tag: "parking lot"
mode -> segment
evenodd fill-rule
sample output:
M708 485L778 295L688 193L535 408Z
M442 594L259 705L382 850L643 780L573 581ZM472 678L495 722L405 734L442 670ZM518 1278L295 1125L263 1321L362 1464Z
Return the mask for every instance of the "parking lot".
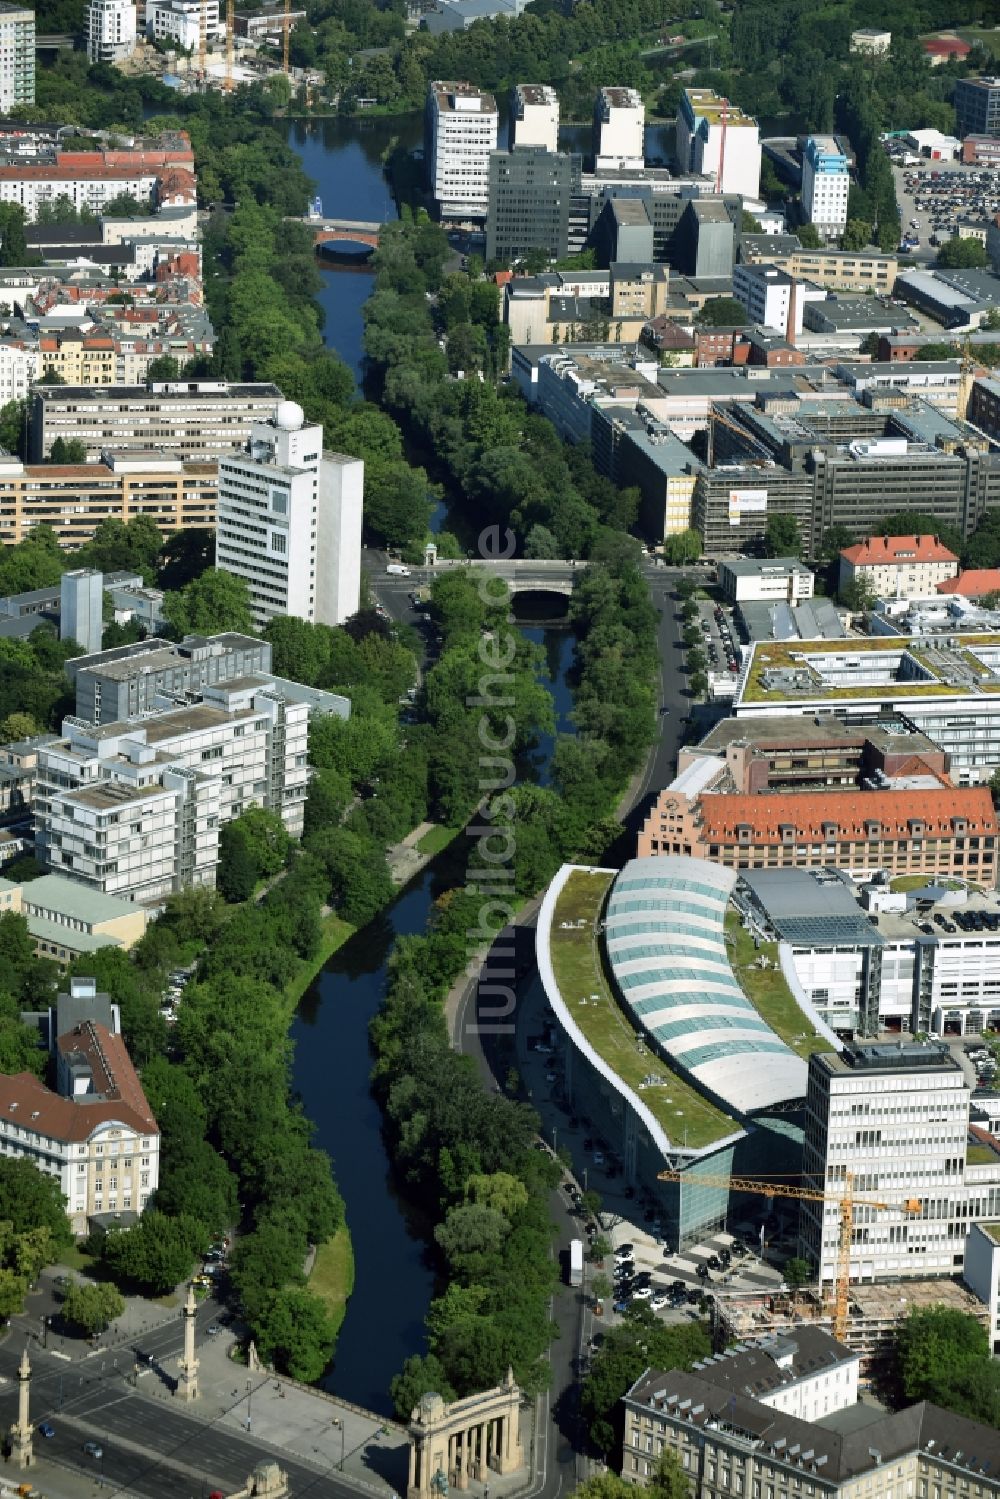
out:
M1000 207L1000 169L966 166L956 162L923 161L919 166L893 165L897 198L904 235L914 235L920 244L908 246L906 253L918 260L934 259L940 245L951 238L958 221L968 219L987 223Z
M613 1232L614 1288L612 1311L622 1315L630 1304L645 1302L655 1312L686 1314L689 1308L697 1309L705 1296L713 1292L744 1293L777 1291L783 1284L779 1271L759 1258L756 1243L751 1233L737 1235L721 1230L699 1244L666 1256L661 1246L628 1222L619 1224Z
M701 599L699 603L699 623L704 639L704 646L708 659L709 671L713 673L723 673L727 671L735 676L739 667L739 646L731 610L708 599Z

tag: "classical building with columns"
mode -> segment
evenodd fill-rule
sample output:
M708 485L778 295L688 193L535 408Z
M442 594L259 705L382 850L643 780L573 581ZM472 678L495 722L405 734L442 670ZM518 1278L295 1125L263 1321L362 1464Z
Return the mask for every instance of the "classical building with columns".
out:
M448 1404L436 1393L425 1394L413 1411L409 1428L411 1442L409 1482L406 1499L428 1499L450 1487L466 1491L471 1480L488 1483L491 1472L501 1478L525 1467L519 1427L520 1391L509 1368L503 1385Z

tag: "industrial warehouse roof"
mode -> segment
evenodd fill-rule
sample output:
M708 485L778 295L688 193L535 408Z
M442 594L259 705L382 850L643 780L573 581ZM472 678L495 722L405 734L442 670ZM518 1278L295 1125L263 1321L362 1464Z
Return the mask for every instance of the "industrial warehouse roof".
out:
M732 971L726 949L724 919L737 872L684 857L662 856L629 861L616 881L605 914L605 944L613 977L623 1002L638 1025L673 1062L729 1108L744 1114L804 1096L807 1066L769 1027L747 998Z

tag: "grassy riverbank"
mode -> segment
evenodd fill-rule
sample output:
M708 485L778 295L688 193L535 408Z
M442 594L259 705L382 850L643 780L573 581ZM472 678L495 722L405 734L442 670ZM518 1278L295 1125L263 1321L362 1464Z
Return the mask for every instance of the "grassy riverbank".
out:
M353 1252L348 1228L345 1224L334 1235L318 1248L314 1264L308 1280L308 1287L324 1304L328 1313L335 1323L338 1334L345 1314L347 1301L353 1289L355 1272Z
M330 958L354 933L356 928L333 913L329 913L322 918L320 946L314 956L300 961L299 972L285 984L284 993L289 1010L294 1010L306 991Z

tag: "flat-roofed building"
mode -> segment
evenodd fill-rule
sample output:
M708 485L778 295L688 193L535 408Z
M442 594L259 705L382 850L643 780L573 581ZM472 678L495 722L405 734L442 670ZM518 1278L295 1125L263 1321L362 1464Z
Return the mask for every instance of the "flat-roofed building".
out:
M271 677L271 645L266 641L232 632L211 636L187 636L178 643L156 638L73 658L66 667L76 692L75 713L79 719L96 724L124 721L157 709L165 701L196 700L207 687L253 676Z
M679 170L683 173L689 171L715 179L719 191L737 193L750 200L757 200L760 187L761 151L758 123L737 105L707 88L686 88L681 93L676 116L676 153Z
M614 169L641 169L644 165L645 154L644 146L645 110L641 95L635 89L624 87L603 87L599 91L595 102L593 148L595 170Z
M145 934L149 912L142 906L121 898L102 894L73 880L54 875L44 875L23 883L0 878L0 912L11 911L24 916L38 956L66 964L79 956L107 946L128 949Z
M196 381L103 387L38 386L34 391L31 426L31 461L38 464L48 458L55 438L76 439L84 444L88 463L97 463L105 450L119 454L155 451L170 459L210 461L247 443L253 422L270 419L282 397L279 387L266 383L246 384L224 381Z
M510 144L512 149L521 146L537 146L549 153L556 153L558 149L559 115L559 99L554 89L545 84L519 84L511 91Z
M490 154L487 225L487 258L513 262L534 251L542 251L551 259L565 258L569 252L570 200L579 189L581 156L548 150L537 144L523 144L519 141L511 151L494 151Z
M426 146L425 151L430 190L443 219L485 219L488 210L490 155L497 148L499 115L495 98L466 82L432 81L429 86L425 115Z
M724 596L729 602L738 603L745 601L781 601L796 604L813 596L815 575L795 557L765 559L721 558L718 565L719 583Z
M847 220L847 204L850 181L848 158L835 138L828 135L809 135L803 153L802 188L802 204L809 222L813 224L820 234L828 238L837 238L843 233Z
M891 45L892 35L891 31L875 27L857 29L852 31L850 41L850 51L857 53L867 53L877 55L881 55L888 52Z
M276 811L293 837L301 834L307 777L307 704L288 700L279 688L246 678L204 689L201 702L147 716L138 721L94 725L74 719L64 721L64 737L39 750L35 808L37 857L50 869L109 894L128 894L152 902L184 887L215 884L220 827L254 805Z

